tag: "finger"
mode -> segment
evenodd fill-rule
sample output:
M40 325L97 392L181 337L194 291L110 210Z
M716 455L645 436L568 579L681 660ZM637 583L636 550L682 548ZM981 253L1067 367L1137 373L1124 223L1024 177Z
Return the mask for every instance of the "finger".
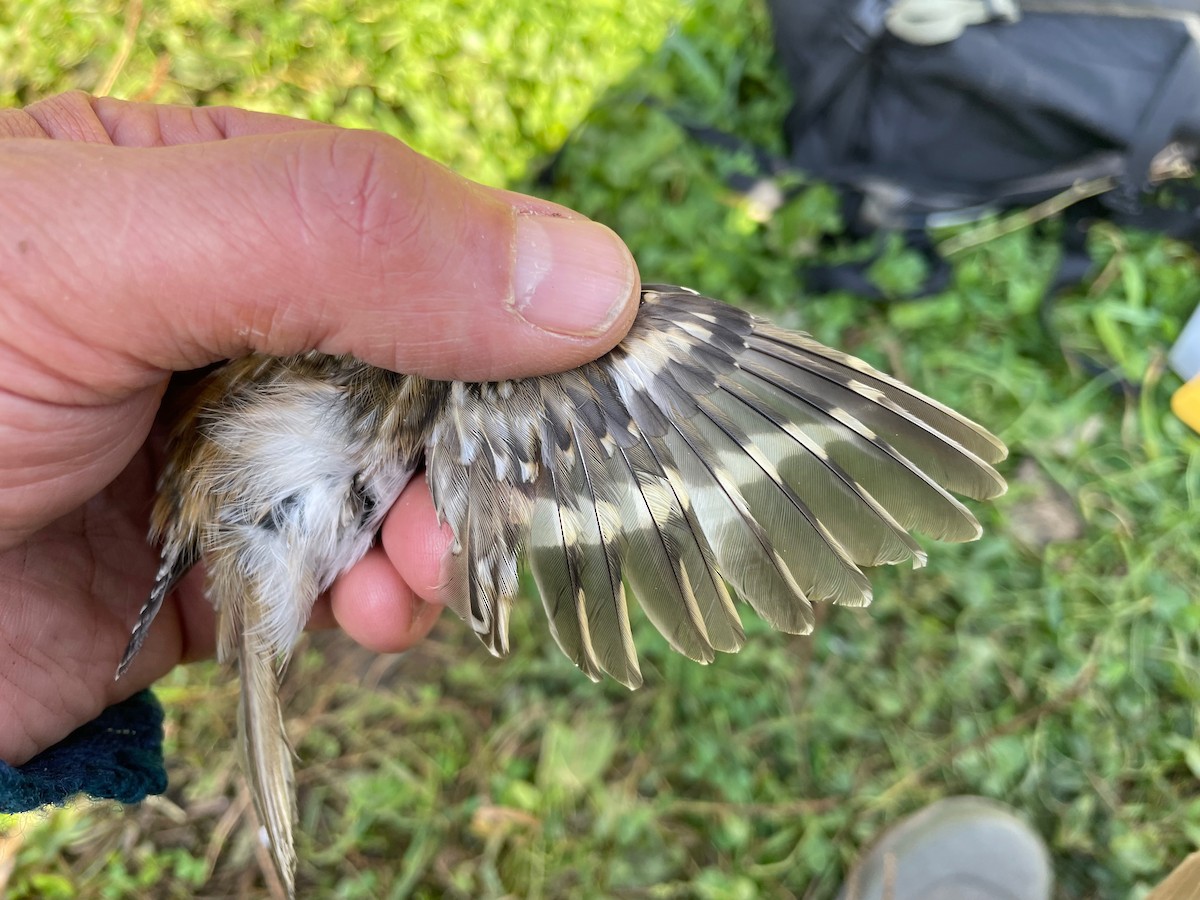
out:
M333 614L345 632L358 643L376 652L398 652L406 649L424 638L436 620L442 607L424 601L406 584L380 548L373 548L354 567L335 582L330 593Z
M308 349L351 354L383 367L444 378L497 379L561 370L595 357L620 340L636 312L637 269L622 242L605 227L468 182L383 134L322 128L168 147L130 148L43 141L0 141L0 186L11 214L0 223L0 268L7 273L5 303L0 305L0 349L20 357L28 384L13 386L36 394L69 383L76 394L44 398L74 402L87 393L108 397L158 380L163 370L189 368L252 350L281 355ZM50 349L32 360L20 342Z
M453 542L453 534L448 525L439 522L425 477L412 478L390 511L381 530L380 543L400 578L419 596L430 602L439 602L443 576L443 564Z
M65 141L77 141L135 147L146 147L219 140L240 136L333 127L325 124L285 116L226 107L193 107L124 101L111 98L94 98L78 90L45 98L25 108L0 109L0 138L21 137L42 137Z
M232 107L191 107L122 101L111 98L92 98L85 95L68 95L53 100L69 102L76 97L90 108L102 133L115 145L130 147L151 147L206 142L246 136L332 128L330 125L281 115L244 110ZM46 116L38 116L42 123L46 124ZM69 135L52 134L56 139Z

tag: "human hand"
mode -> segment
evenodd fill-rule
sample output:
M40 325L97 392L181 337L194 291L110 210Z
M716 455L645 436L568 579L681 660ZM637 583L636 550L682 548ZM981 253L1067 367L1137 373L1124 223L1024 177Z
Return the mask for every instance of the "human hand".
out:
M163 436L155 421L171 374L251 351L282 355L309 349L352 354L375 365L435 377L485 380L560 371L599 356L618 341L635 317L638 276L632 257L612 232L554 204L470 183L388 137L238 110L164 107L68 94L19 110L0 110L0 351L0 722L0 760L18 765L181 663L213 653L213 616L194 571L166 604L129 672L115 683L112 674L154 576L157 554L145 540ZM439 527L422 478L404 493L384 525L381 544L338 580L314 613L314 624L340 624L357 642L379 651L401 650L426 635L437 615L436 580L449 539Z

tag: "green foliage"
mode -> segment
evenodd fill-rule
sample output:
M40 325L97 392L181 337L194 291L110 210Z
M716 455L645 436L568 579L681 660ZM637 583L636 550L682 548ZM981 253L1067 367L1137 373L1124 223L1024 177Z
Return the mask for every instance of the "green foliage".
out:
M390 132L475 179L498 185L525 173L532 159L556 149L586 112L597 93L619 79L661 42L680 3L658 0L629 5L616 0L553 1L516 5L502 0L435 2L308 0L273 5L245 0L138 2L91 0L65 5L44 0L10 2L0 7L0 101L10 105L69 88L107 91L124 98L238 106ZM137 33L127 40L122 34L131 22Z
M496 662L448 615L433 640L402 658L377 660L326 637L294 664L286 698L301 764L300 883L309 895L343 897L832 897L848 866L883 828L937 797L968 792L997 797L1024 812L1053 847L1062 896L1126 896L1155 882L1200 841L1200 607L1194 602L1199 564L1200 439L1170 415L1163 354L1198 298L1195 251L1161 238L1099 226L1091 237L1098 278L1058 303L1054 318L1068 350L1111 362L1138 394L1071 366L1037 321L1035 308L1057 262L1053 225L1017 231L955 256L954 287L940 298L878 307L844 296L800 296L797 267L870 254L876 247L840 246L837 198L824 186L795 181L789 201L772 214L732 193L724 180L749 162L691 139L678 119L715 125L777 150L788 95L772 63L765 10L729 0L564 2L300 1L10 3L0 8L0 99L11 105L73 87L161 101L235 104L391 132L472 177L544 194L613 225L633 247L647 279L677 281L765 309L898 374L996 429L1012 448L1010 495L980 512L987 536L971 546L931 547L927 570L876 572L876 604L868 611L829 609L811 639L774 635L746 613L750 642L742 653L703 668L672 655L644 621L636 623L647 686L639 692L584 680L554 648L535 600L515 615L512 659ZM9 897L266 896L232 742L234 689L214 666L173 673L160 689L169 713L170 794L132 810L84 806L0 821L0 859L13 859ZM872 276L898 296L921 278L920 263L893 245L873 265ZM533 177L561 146L548 188Z

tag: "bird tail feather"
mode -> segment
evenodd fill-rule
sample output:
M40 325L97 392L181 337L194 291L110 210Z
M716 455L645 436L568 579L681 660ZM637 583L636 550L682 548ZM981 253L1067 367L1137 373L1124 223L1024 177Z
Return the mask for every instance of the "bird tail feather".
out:
M275 648L264 636L258 602L248 596L244 605L244 620L235 632L223 629L225 637L235 640L240 678L239 727L243 737L241 745L245 754L244 769L247 774L256 811L267 838L272 862L288 897L294 897L296 857L294 847L293 827L297 817L294 784L293 754L287 739L278 693L279 678Z

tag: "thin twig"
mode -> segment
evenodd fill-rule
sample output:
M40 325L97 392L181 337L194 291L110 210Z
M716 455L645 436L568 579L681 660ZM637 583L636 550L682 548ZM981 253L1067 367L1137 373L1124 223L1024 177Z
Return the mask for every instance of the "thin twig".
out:
M128 6L120 45L117 52L94 91L97 96L106 96L110 94L116 81L127 62L132 52L143 11L143 0L130 0Z
M230 836L236 827L245 817L250 804L248 789L243 785L239 790L235 798L229 804L214 827L206 848L204 859L205 865L205 880L206 884L212 877L218 860Z
M1104 176L1076 183L1066 190L1036 205L996 221L946 239L937 245L937 250L944 258L995 239L1056 215L1072 205L1088 198L1107 192L1116 186L1116 179L1111 176Z

